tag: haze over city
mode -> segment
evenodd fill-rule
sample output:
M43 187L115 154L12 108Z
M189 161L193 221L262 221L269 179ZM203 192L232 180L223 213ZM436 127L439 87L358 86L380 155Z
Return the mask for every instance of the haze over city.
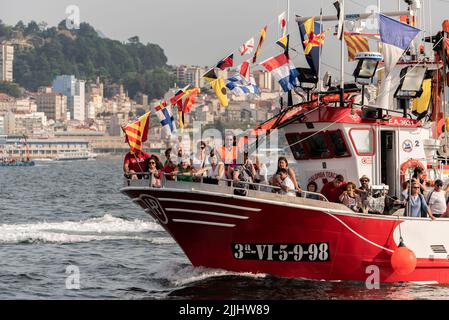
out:
M150 42L162 46L168 58L168 63L173 65L188 64L204 66L213 64L231 52L237 52L239 46L253 35L257 40L259 30L267 24L269 28L265 45L262 51L262 58L267 58L276 49L273 43L277 38L276 22L277 16L287 8L287 0L265 1L248 0L244 1L230 0L225 2L205 0L185 1L186 0L150 1L131 0L124 2L112 2L105 0L92 1L84 0L71 1L67 0L57 1L47 0L35 1L17 0L13 2L0 2L1 18L5 24L15 25L20 19L26 23L32 20L39 22L44 21L52 27L67 17L65 12L68 5L79 6L81 22L88 22L109 38L124 41L133 36L139 36L143 43ZM317 1L303 0L301 1L291 1L291 19L295 14L304 16L318 15L322 6L324 15L336 14L331 1ZM439 24L444 19L446 0L425 0L432 4L432 17L433 33L439 29ZM346 0L346 13L365 12L369 7L377 4L377 0ZM323 54L323 61L337 68L338 60L332 52L326 51L326 45ZM298 28L292 20L290 24L293 46L299 43ZM381 5L382 10L396 10L399 2L382 0ZM330 48L334 46L335 37L331 36L326 39ZM302 57L298 57L294 63L302 62ZM403 10L406 3L400 1ZM430 25L430 21L425 21L426 26ZM327 23L326 28L334 25Z

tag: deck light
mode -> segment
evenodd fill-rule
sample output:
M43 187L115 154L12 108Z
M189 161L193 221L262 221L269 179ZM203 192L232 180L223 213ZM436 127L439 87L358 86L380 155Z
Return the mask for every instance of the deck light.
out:
M362 85L362 105L364 104L364 100L365 86L371 84L376 73L380 61L382 61L382 54L375 52L361 52L357 54L355 59L358 60L358 64L353 74L357 83Z
M426 74L427 70L427 66L409 66L402 69L400 73L400 77L401 81L395 93L394 97L399 100L400 106L403 110L403 116L407 118L408 106L410 100L416 98L420 97L423 91L422 87Z
M298 79L299 83L299 87L304 90L307 94L307 101L311 100L310 99L310 91L314 90L315 89L318 82L318 78L316 74L311 69L307 68L296 68L299 73Z

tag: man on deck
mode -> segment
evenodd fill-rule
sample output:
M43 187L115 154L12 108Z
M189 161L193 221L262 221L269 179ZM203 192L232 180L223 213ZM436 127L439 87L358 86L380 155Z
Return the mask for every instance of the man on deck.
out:
M124 160L124 164L123 168L125 176L128 179L136 180L137 179L142 179L144 175L140 174L148 171L147 165L148 159L152 157L144 151L140 150L134 152L129 151L126 155Z
M330 202L340 203L339 197L344 191L347 183L345 182L344 181L344 177L341 175L337 175L334 180L325 184L322 189L321 192L328 200Z

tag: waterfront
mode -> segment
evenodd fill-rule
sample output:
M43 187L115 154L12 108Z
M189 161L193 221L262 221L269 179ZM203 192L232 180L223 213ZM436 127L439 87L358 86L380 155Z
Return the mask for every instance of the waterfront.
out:
M410 284L382 285L380 290L366 290L364 283L312 281L297 279L283 279L265 275L237 274L220 270L193 268L181 250L165 231L126 197L119 193L121 182L121 160L99 160L61 163L43 163L31 168L0 168L0 280L0 299L314 299L445 299L449 297L449 287ZM80 272L80 290L66 290L67 266L77 266Z

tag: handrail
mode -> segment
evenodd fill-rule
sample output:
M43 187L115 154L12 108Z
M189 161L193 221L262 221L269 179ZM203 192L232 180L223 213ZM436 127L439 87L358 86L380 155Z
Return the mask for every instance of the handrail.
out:
M233 190L250 190L250 186L255 187L252 191L270 192L265 190L271 190L282 191L282 187L275 186L268 184L259 183L244 181L237 181L230 179L221 178L219 179L215 179L219 182L226 182L228 186ZM174 177L176 182L183 182L185 181L179 181L178 177L183 176L181 177L191 176L193 181L191 182L205 184L204 181L205 178L212 178L214 177L177 174L167 173L163 173L160 179L161 181L160 186L155 186L153 179L156 179L152 173L148 172L137 172L132 174L144 176L144 180L149 180L148 186L153 187L157 187L161 188L165 187L167 181L168 181L167 177ZM320 193L307 191L300 191L301 197L308 198L313 195L319 197L321 201L329 202L326 196ZM127 186L130 186L132 180L125 177ZM199 179L199 181L193 179L194 178ZM238 186L240 185L244 185L244 187Z

